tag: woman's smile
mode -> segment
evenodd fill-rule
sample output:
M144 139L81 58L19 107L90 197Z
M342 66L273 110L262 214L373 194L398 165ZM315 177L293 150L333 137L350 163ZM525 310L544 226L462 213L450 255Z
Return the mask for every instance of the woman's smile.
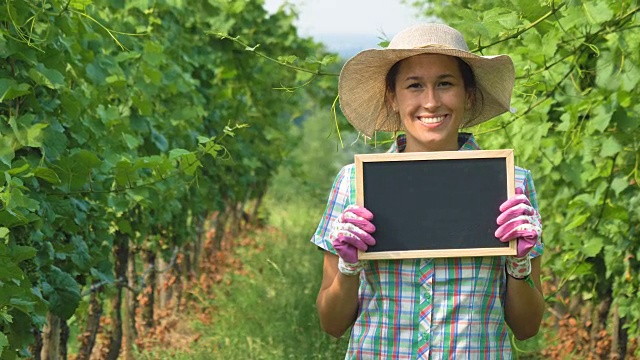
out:
M421 122L426 125L430 125L431 128L435 127L439 125L444 121L446 117L445 115L439 116L427 115L423 115L425 116L418 116L417 119Z

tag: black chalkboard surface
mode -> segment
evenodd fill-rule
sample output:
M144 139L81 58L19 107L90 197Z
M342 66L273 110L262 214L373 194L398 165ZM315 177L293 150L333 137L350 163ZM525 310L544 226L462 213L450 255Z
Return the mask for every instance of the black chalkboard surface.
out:
M515 193L514 182L513 149L501 150L452 151L442 152L377 154L356 155L356 203L370 210L374 215L373 223L377 229L373 235L378 243L366 252L358 254L360 259L387 259L516 255L516 242L502 243L494 236L500 204Z

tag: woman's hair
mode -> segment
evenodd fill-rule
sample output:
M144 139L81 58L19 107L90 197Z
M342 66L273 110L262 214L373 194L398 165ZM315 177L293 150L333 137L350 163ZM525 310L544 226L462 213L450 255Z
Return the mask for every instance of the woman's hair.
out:
M472 69L465 61L458 57L454 57L458 64L464 84L465 91L471 100L471 105L469 109L470 113L466 120L468 122L475 118L481 110L483 106L483 96L482 91L478 88L474 74ZM400 65L404 59L397 62L391 67L386 76L385 83L386 81L386 94L395 94L395 84Z

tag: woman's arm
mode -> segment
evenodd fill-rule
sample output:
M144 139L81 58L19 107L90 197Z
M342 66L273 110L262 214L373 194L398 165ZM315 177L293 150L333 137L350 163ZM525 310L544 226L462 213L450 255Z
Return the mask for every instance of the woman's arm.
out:
M341 273L338 269L338 256L325 251L324 259L322 284L316 302L322 329L329 334L337 338L341 337L345 332L355 321L358 309L358 292L360 276L348 276Z
M506 294L505 305L505 320L518 340L525 340L537 334L541 323L545 306L540 279L541 265L540 257L536 257L531 260L531 271L530 278L535 286L534 288L525 280L519 280L514 278L507 274Z

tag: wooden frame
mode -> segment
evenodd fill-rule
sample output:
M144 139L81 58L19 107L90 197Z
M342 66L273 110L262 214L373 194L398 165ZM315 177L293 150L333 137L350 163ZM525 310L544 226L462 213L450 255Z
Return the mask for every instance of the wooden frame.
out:
M361 206L374 205L374 197L382 197L386 204L375 209L368 208L374 213L373 222L376 226L376 220L395 225L385 227L396 229L387 237L395 240L376 238L377 234L383 235L379 228L373 234L378 243L366 252L359 252L359 259L365 260L388 259L428 258L482 256L496 256L515 255L517 251L515 239L508 244L501 243L492 234L498 228L495 219L499 213L498 205L515 194L515 173L513 155L513 149L493 150L428 152L372 154L355 155L356 177L356 203ZM407 210L402 214L403 209L429 209L424 197L411 195L422 191L428 193L442 193L441 203L448 199L448 193L463 197L454 204L446 204L424 212L444 216L472 210L474 216L468 216L464 219L453 219L457 216L447 216L446 225L441 222L434 224L430 229L412 230L416 234L429 234L446 227L457 245L448 248L440 241L431 243L434 248L403 249L399 250L392 248L407 227L420 227L425 220L423 219L399 226L404 217L416 216L416 210L412 213ZM469 225L469 218L485 217L479 228L483 245L467 246L470 241L475 241L476 235L469 241L470 235L453 234L449 228L463 231L472 231L474 225ZM490 207L486 209L481 205L487 203L482 200L478 209L469 209L469 198L482 197L490 193L492 197ZM367 187L378 189L367 195L371 200L368 205L364 194ZM433 186L429 183L429 177L439 177L439 183ZM398 206L393 196L397 193L401 195L402 206ZM420 235L419 247L422 247L425 238ZM389 248L381 251L375 250L377 246ZM387 181L374 180L377 178L388 177ZM452 168L450 176L447 171L446 167ZM460 192L473 195L464 197ZM493 219L493 224L488 224L488 219ZM467 242L461 247L458 242ZM485 183L477 189L478 183ZM434 169L429 173L429 167ZM442 206L447 207L444 212ZM492 246L494 239L496 246ZM502 184L497 187L493 184ZM495 206L495 218L493 213Z

